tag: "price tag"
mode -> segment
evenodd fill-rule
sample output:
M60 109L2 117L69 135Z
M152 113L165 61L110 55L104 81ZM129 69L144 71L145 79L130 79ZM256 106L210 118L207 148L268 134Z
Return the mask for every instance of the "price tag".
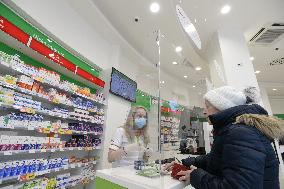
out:
M30 154L34 154L35 153L35 149L31 149L33 150L29 150L29 152Z
M94 177L90 177L91 180L94 180L96 178Z
M64 151L64 148L60 148L60 151Z
M93 164L96 164L96 161L93 161Z
M59 168L55 168L55 172L57 172L61 170Z
M51 149L51 152L55 152L55 149Z
M70 147L69 150L74 150L74 148L72 147Z
M0 181L0 184L2 184L2 178Z
M87 134L87 131L84 131L83 134Z
M76 183L74 182L73 181L72 186L76 186Z
M66 170L70 168L67 166L62 167L65 169L63 170Z
M79 146L78 150L82 150L84 148L80 147Z
M12 155L12 151L4 151L4 155Z
M70 166L71 168L75 168L75 164L71 164Z
M82 163L78 163L77 166L80 167L82 166Z
M46 152L48 150L44 149L41 149L41 152Z

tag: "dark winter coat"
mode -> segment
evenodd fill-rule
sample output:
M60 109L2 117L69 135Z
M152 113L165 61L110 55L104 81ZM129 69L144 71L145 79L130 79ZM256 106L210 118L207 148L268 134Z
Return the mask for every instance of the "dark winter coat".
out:
M191 185L198 189L279 189L279 164L274 150L271 144L274 138L278 138L283 134L284 124L278 119L267 116L267 112L259 105L244 105L227 109L209 117L214 129L214 140L211 151L209 154L195 158L189 158L182 160L183 164L187 166L193 165L199 168L191 172L190 181Z

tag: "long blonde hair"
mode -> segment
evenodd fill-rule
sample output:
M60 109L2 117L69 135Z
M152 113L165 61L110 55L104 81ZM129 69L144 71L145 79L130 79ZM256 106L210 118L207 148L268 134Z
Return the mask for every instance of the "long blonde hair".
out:
M145 110L146 114L146 118L147 120L146 124L143 128L142 131L143 129L144 142L146 146L150 143L150 141L148 133L148 127L149 129L148 120L148 113L146 108L142 106L133 106L135 107L131 107L131 108L128 115L127 119L124 125L122 126L121 127L125 129L126 135L129 141L134 141L134 139L131 133L131 129L132 131L134 127L134 117L138 109L142 109Z

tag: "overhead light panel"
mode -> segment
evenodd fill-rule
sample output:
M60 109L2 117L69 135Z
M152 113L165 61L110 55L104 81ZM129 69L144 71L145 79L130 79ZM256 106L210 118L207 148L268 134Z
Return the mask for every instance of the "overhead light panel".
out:
M251 55L250 60L253 61L254 59L253 55L252 57Z
M153 2L150 6L150 8L151 12L155 13L159 12L160 8L160 6L157 2Z
M177 65L178 63L174 61L175 62L172 62L173 65Z
M220 10L221 14L223 14L224 15L229 13L231 10L231 6L227 5L225 5L221 8L221 12Z
M255 71L256 74L258 74L262 71L256 70L258 71Z
M275 88L271 89L274 91L277 91L277 89Z
M177 46L175 49L176 52L181 52L182 51L182 47L181 46Z
M197 86L194 85L191 87L195 88Z
M186 75L184 75L184 78L188 78L188 76Z
M198 66L194 69L197 71L199 71L203 69L199 66Z

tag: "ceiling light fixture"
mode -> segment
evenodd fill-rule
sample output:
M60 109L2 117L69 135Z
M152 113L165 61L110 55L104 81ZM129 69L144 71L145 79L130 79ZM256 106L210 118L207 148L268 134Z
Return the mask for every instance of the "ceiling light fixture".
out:
M278 90L274 88L271 90L276 91Z
M198 66L194 69L197 71L199 71L203 69L199 66Z
M250 60L253 61L254 59L253 55L252 57L251 55Z
M177 46L175 49L176 52L181 52L182 51L182 47L181 46Z
M160 6L157 2L153 2L150 6L150 8L151 12L155 13L159 12L160 8Z
M177 65L178 63L174 61L175 62L172 62L173 65Z
M194 85L191 87L195 88L197 86Z
M258 71L255 71L256 74L258 74L262 71L256 70Z
M224 15L229 13L231 11L231 7L229 5L225 5L221 8L220 12L222 12L220 13Z
M184 75L184 78L188 78L188 76L186 75Z

